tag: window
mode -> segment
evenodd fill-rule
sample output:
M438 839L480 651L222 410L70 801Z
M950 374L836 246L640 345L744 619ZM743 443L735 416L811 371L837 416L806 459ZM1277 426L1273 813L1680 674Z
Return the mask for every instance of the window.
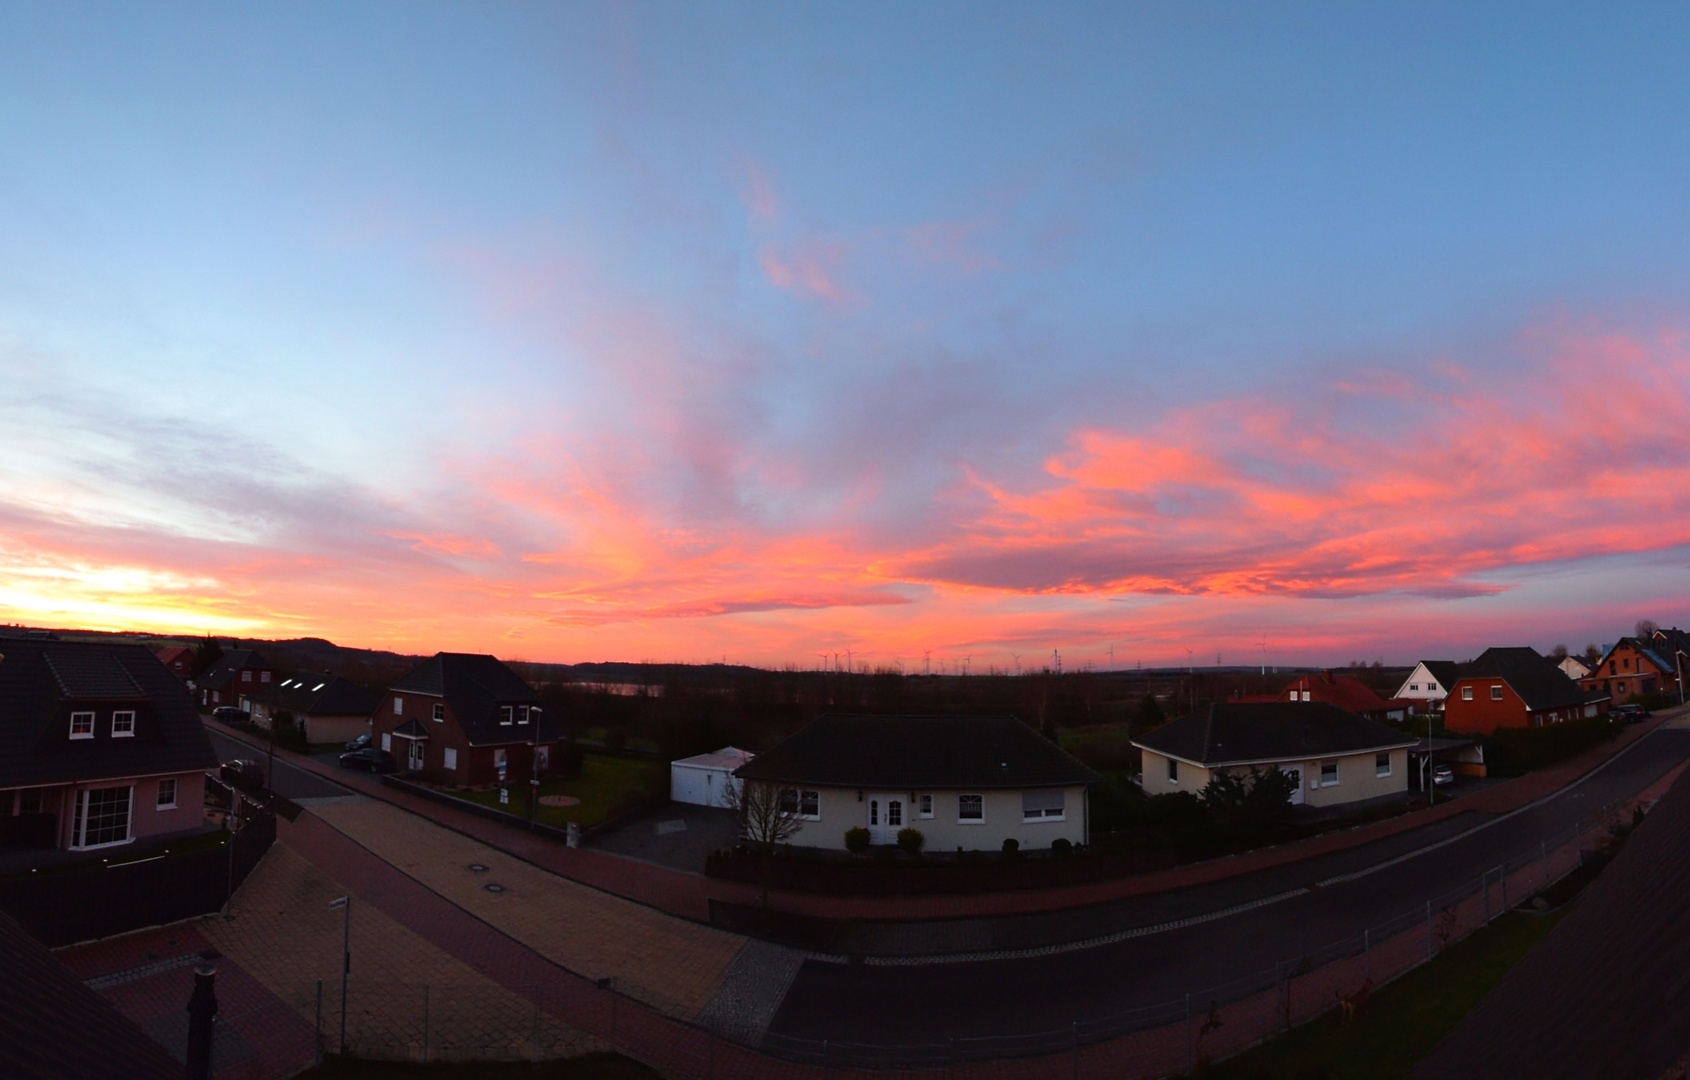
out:
M1167 778L1169 783L1178 783L1178 761L1172 758L1167 758Z
M447 770L457 770L457 750L449 747L444 749L444 768Z
M495 751L495 767L503 779L503 774L508 770L508 752L504 749L499 749Z
M251 683L253 672L250 670L243 670L241 673L241 682L246 683Z
M1023 792L1023 821L1044 820L1065 820L1065 792L1061 789Z
M1339 763L1334 761L1320 763L1320 787L1337 785L1339 781Z
M156 801L156 809L163 810L176 808L177 802L177 781L175 777L167 777L159 780Z
M395 696L393 700L392 707L393 715L403 715L403 697Z
M1376 754L1376 777L1388 777L1392 775L1392 767L1391 756L1389 752L1384 752Z
M1412 692L1418 692L1420 689L1420 685L1417 683L1411 683L1409 686L1409 690Z
M263 683L267 683L271 682L272 674L269 670L261 672L260 681Z
M525 725L529 723L529 707L525 705L518 707L517 714L518 718L517 723Z
M78 791L74 806L72 848L92 848L128 842L130 838L129 829L133 790L132 786Z
M1616 683L1616 692L1621 695L1625 694L1626 685L1624 681L1622 679Z
M513 721L513 706L506 705L501 707L501 714L500 725L511 725Z
M983 806L983 795L959 795L958 802L958 817L959 823L983 823L984 819Z
M1301 694L1301 701L1307 702L1311 700L1311 692L1305 689Z
M94 712L72 712L70 722L70 739L90 739L94 737Z
M113 738L122 737L130 737L134 736L135 715L134 711L114 711L112 719L112 734Z
M1462 700L1467 701L1473 700L1473 687L1469 685L1462 687Z
M902 802L898 800L889 800L887 806L886 823L888 827L902 827L903 823L902 816Z
M1494 701L1499 701L1503 699L1503 689L1501 685L1492 685L1490 688L1490 699Z
M818 791L782 788L779 795L779 808L782 813L791 814L806 820L819 820L819 795ZM887 824L892 825L899 824L897 810L898 804L894 802L888 805ZM871 801L871 824L878 824L878 801Z
M443 703L435 703L432 708L432 719L436 722L443 722L445 717L445 707Z
M392 738L391 733L384 732L381 736L381 749L386 752L391 752L391 744Z
M929 794L923 794L918 797L918 808L919 816L924 819L930 819L934 817L933 796Z

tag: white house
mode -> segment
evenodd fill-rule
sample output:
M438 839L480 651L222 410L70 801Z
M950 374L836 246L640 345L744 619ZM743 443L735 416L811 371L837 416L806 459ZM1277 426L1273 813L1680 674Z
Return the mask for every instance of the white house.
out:
M729 746L717 751L671 762L670 796L672 801L710 807L727 808L731 807L731 794L738 786L733 774L734 770L751 761L756 756L750 752Z
M1458 676L1458 664L1450 661L1423 661L1418 663L1394 697L1398 699L1427 701L1435 709L1447 697Z
M1579 658L1569 655L1560 660L1558 666L1569 678L1575 681L1589 677L1592 669Z

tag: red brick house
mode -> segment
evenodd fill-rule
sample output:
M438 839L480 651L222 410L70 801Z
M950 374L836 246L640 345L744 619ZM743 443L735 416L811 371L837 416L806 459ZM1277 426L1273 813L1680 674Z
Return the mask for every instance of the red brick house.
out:
M85 850L128 844L141 839L203 830L204 774L219 763L187 688L145 646L129 644L7 640L0 647L0 844Z
M209 669L194 680L200 707L207 708L233 706L250 709L249 699L253 693L268 687L275 681L276 668L259 653L250 649L233 649L221 656Z
M537 774L542 780L551 774L555 748L562 735L558 720L544 716L536 691L501 661L489 655L442 653L420 663L390 688L371 720L371 733L402 771L425 774L444 783L466 786L499 784L502 776L510 782L526 782Z
M1489 734L1500 728L1529 728L1598 716L1606 712L1609 699L1605 691L1587 691L1567 677L1557 664L1528 647L1490 648L1476 660L1462 666L1445 702L1444 725L1448 731L1472 734Z
M1626 702L1630 697L1657 694L1676 694L1678 689L1674 658L1668 642L1653 638L1645 639L1627 637L1608 647L1598 664L1580 683L1585 690L1605 692L1616 702Z
M1349 712L1382 721L1393 707L1373 690L1356 678L1326 671L1318 674L1302 676L1294 680L1284 688L1278 699L1285 701L1318 702L1329 704Z
M194 658L193 650L184 647L172 646L159 649L155 653L162 664L180 679L186 681L191 677Z

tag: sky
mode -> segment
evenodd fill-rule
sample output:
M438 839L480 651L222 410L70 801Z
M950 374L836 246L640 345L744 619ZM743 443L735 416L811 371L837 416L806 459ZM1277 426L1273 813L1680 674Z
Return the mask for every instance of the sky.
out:
M0 4L0 622L252 637L324 636L346 645L563 662L628 660L991 669L1463 659L1491 645L1608 643L1644 618L1690 626L1690 12L1680 5L740 4Z

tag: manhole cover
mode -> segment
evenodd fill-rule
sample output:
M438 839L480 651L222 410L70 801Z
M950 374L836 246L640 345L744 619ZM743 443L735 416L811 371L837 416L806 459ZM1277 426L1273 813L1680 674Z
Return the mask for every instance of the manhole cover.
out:
M485 872L489 869L486 865L478 863L470 863L467 868L473 872L480 873Z
M489 883L484 886L485 890L491 893L498 894L505 892L506 888L502 885L497 883Z
M559 807L575 806L580 804L580 798L564 795L544 795L539 798L539 803L544 806Z

